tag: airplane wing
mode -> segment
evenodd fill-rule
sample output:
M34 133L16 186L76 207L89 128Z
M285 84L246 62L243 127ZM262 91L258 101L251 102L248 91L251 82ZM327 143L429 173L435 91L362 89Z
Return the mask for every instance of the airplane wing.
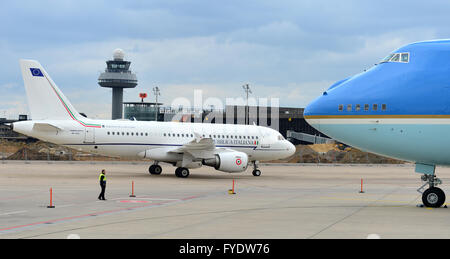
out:
M225 148L217 148L212 138L203 138L198 134L194 134L196 138L192 140L179 147L167 147L157 148L149 150L144 151L139 154L141 157L148 158L160 161L173 161L173 159L180 159L176 161L181 161L181 166L184 167L194 162L199 162L205 159L211 159L215 158L217 154L225 153L230 152L234 152L236 151L231 149Z
M217 148L214 143L213 139L209 138L202 138L199 136L195 139L187 143L182 146L168 151L168 153L173 153L182 154L182 167L185 167L193 162L205 159L210 159L215 158L216 154L228 152L234 152L234 150L225 148Z
M187 154L191 155L195 160L195 158L204 159L213 158L216 147L213 140L210 138L197 138L180 147L169 151L169 153L180 153Z

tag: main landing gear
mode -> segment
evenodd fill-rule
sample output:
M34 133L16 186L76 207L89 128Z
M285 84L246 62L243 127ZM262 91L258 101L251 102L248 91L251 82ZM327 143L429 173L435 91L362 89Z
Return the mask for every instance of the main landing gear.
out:
M257 161L253 161L253 168L254 168L252 172L253 176L260 176L261 174L261 172L258 167L258 163Z
M149 169L149 173L152 175L160 175L162 172L162 167L157 163L159 162L156 162L150 166ZM181 167L178 167L175 171L175 175L178 177L183 178L187 178L189 175L190 174L189 169Z
M444 192L439 188L435 187L443 183L440 179L436 177L435 172L435 166L433 165L416 164L416 168L415 172L422 173L421 180L425 182L417 191L422 194L422 201L425 207L438 208L442 206L445 202L446 197ZM423 189L428 185L429 187L427 190L423 191Z
M156 161L154 164L149 167L149 173L153 175L153 174L156 175L160 175L162 172L162 168Z
M178 177L182 178L186 178L188 177L190 173L188 168L180 167L178 167L175 171L175 175Z

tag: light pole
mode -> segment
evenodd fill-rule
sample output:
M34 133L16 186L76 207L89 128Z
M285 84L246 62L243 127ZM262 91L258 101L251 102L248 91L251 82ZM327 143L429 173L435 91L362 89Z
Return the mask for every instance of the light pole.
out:
M243 88L246 93L246 99L245 116L245 124L247 125L249 120L248 115L249 111L248 113L248 102L249 94L253 93L252 92L249 86L249 84L246 84L242 86Z
M155 107L156 105L155 114L155 121L157 121L158 117L157 119L158 113L158 97L160 94L160 89L158 87L154 87L153 90L153 92L155 96Z

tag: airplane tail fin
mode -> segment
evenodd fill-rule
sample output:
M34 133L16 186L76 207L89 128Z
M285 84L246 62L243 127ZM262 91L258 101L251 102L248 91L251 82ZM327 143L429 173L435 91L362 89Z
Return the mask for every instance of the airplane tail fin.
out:
M25 87L27 96L29 109L33 120L55 119L56 120L76 120L82 116L75 110L75 109L64 95L55 84L39 62L32 60L20 60L20 64Z

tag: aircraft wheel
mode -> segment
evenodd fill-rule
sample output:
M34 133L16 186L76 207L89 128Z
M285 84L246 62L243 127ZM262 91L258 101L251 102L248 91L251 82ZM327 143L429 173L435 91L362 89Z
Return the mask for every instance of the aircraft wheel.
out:
M162 167L158 165L151 165L149 169L150 174L160 175L162 172Z
M149 168L149 173L152 174L153 174L154 166L156 165L151 165Z
M176 176L182 178L186 178L188 177L190 173L188 169L186 168L179 167L181 168L177 168L175 172Z
M427 207L437 208L441 207L444 203L446 198L444 192L439 188L433 187L428 189L423 193L422 198L423 204Z
M260 176L261 175L261 171L257 169L255 171L254 169L252 173L253 175L254 176Z

